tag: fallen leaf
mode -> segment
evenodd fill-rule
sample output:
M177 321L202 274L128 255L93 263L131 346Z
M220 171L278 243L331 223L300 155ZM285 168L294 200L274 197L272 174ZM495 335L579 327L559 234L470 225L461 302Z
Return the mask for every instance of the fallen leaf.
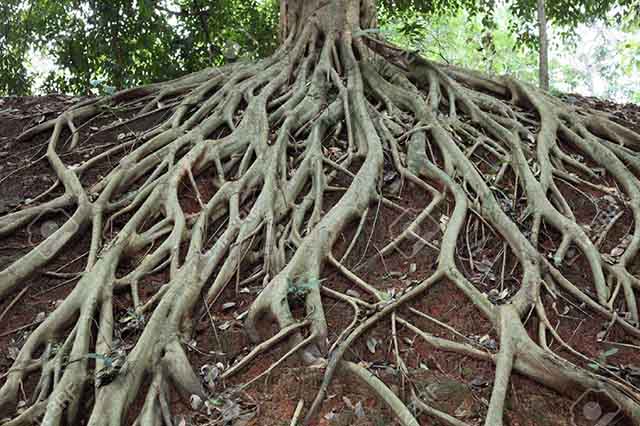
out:
M442 233L445 233L448 223L450 219L449 216L445 215L442 215L439 222Z
M227 310L232 308L236 306L236 303L234 302L223 303L222 308L223 310Z
M366 344L370 352L373 354L376 352L376 349L379 342L376 338L372 337L371 337L367 340Z
M197 395L193 394L192 396L191 394L190 400L191 408L196 411L198 411L202 408L203 404L203 400Z
M486 387L489 383L489 381L485 378L481 376L477 376L471 380L470 385L477 388Z
M397 172L393 171L392 171L384 174L383 179L384 183L388 183L394 180L397 176Z
M355 290L351 289L348 289L346 292L346 294L352 297L359 298L360 298L360 293Z
M614 248L613 248L610 253L611 256L615 257L619 257L623 255L625 251L625 249L619 246Z
M326 414L325 414L324 418L329 421L334 419L337 415L333 410L332 411Z

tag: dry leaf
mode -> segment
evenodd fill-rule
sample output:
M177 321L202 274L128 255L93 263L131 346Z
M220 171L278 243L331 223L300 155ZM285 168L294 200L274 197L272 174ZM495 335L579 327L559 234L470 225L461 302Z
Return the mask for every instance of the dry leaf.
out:
M367 340L366 344L370 352L373 354L376 352L376 349L379 342L376 338L372 337L371 337Z

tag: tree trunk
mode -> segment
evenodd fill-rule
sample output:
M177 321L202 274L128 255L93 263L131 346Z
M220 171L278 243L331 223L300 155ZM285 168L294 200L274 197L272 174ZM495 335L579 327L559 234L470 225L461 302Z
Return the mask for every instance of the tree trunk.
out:
M545 0L538 0L538 15L539 37L539 84L541 89L548 91L550 78L549 77L548 48L547 25Z
M280 0L280 26L279 31L281 39L284 40L292 34L299 34L304 27L312 22L319 26L324 33L347 31L351 31L356 28L366 29L376 27L376 13L375 0Z

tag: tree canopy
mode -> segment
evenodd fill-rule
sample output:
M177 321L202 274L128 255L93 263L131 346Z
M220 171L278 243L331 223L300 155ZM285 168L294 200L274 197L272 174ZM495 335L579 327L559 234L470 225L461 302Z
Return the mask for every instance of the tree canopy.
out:
M273 0L223 1L199 0L115 0L106 2L93 0L5 0L0 5L0 94L28 95L33 85L33 75L29 73L29 60L32 53L41 52L54 59L55 69L43 77L45 91L83 93L97 86L105 91L165 80L213 65L218 65L241 58L254 59L272 53L277 43L278 2ZM496 0L382 0L377 3L382 16L402 19L404 23L399 29L403 34L419 34L418 15L434 17L452 16L464 9L470 15L483 14L482 24L487 28L495 27L493 13L498 9ZM628 24L637 18L638 0L552 0L547 3L550 24L570 30L579 24L609 17ZM509 3L512 13L520 19L513 21L513 29L521 43L535 44L535 0L515 0Z
M0 15L4 24L0 39L7 49L0 49L0 93L23 94L29 91L30 83L25 66L30 50L37 49L44 51L54 58L57 70L46 76L45 88L52 91L83 92L95 85L120 88L164 80L213 65L218 65L239 55L252 57L263 56L272 51L276 42L274 30L277 20L277 10L273 1L263 2L254 0L232 1L180 0L172 1L142 0L133 1L125 0L103 1L87 0L9 0L0 4Z

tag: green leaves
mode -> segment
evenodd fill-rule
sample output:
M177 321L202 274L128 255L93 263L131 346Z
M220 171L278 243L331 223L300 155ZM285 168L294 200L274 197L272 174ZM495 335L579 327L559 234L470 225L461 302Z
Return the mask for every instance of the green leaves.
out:
M0 3L0 94L23 95L29 93L29 89L32 83L32 78L28 73L27 67L28 37L28 33L25 23L27 17L23 6L21 0L5 0Z
M97 90L99 95L112 95L116 92L116 88L114 86L110 86L106 84L104 80L96 79L90 81L90 85L95 89Z
M102 94L128 87L170 79L214 65L220 65L229 59L224 56L225 45L240 46L234 59L252 59L269 54L275 49L278 5L274 0L225 1L193 0L114 0L106 1L84 0L6 0L0 3L0 94L27 94L32 90L33 73L29 73L27 59L30 50L36 50L54 59L57 69L45 76L43 91L83 93L97 90ZM38 64L33 64L34 71L38 72ZM101 81L99 86L91 81Z
M388 29L393 41L408 48L420 51L424 55L437 61L443 61L493 74L509 74L528 81L534 81L537 77L537 57L534 51L527 46L519 45L516 37L511 30L513 23L513 17L505 7L494 10L490 17L493 23L490 29L486 27L487 14L473 14L466 10L461 10L452 15L446 16L427 15L416 13L382 17L381 22L384 29Z
M57 68L44 76L44 91L75 93L98 92L102 94L115 90L170 79L211 66L217 66L229 61L254 60L272 53L277 48L278 0L109 0L5 0L0 3L0 95L14 94L23 95L33 91L34 72L40 71L38 63L28 64L30 52L37 51L53 59ZM536 68L530 55L536 43L535 20L536 0L512 0L509 4L510 19L504 16L505 7L493 0L378 0L378 17L383 26L381 30L364 30L362 34L379 33L434 58L495 73L509 73L532 81ZM563 25L570 30L580 23L610 17L629 32L640 27L638 0L547 0L549 19L556 29ZM618 48L627 73L637 70L640 62L640 49L635 42ZM91 84L96 80L102 81L100 87Z
M564 28L563 37L572 36L580 24L591 24L600 20L605 20L620 25L627 16L632 15L637 11L639 5L637 0L546 0L547 20L556 28ZM537 20L537 0L512 0L510 7L512 13L524 23L514 28L523 42L536 43L537 39L535 34L536 28L534 24Z
M321 281L317 279L311 279L289 280L287 292L289 297L293 303L303 301L306 295L313 289L318 288Z
M590 363L588 364L590 369L596 370L600 370L601 366L605 366L607 363L607 358L608 358L615 355L620 351L616 348L611 348L601 353L596 360L596 362Z

